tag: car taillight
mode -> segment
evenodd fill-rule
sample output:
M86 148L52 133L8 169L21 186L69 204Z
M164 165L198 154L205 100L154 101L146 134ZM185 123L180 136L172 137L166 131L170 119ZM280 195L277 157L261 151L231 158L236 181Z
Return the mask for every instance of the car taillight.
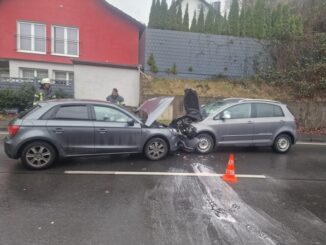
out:
M14 137L16 135L20 128L20 126L16 125L9 125L8 128L8 132L10 137Z
M299 128L299 122L297 118L295 118L295 123L297 128Z

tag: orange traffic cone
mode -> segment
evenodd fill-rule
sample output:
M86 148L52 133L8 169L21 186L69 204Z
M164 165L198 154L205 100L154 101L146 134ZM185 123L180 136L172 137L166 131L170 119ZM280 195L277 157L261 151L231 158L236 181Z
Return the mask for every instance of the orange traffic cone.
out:
M227 182L235 183L237 182L237 178L235 174L234 156L233 154L232 154L230 154L230 155L226 171L225 175L223 175L223 180Z

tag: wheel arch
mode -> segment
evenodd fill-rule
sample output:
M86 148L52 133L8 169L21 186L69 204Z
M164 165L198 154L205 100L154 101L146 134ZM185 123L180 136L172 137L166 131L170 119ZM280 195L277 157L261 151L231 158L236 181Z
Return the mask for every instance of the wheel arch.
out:
M198 132L196 136L197 137L201 134L206 134L210 135L213 139L213 147L215 148L217 146L216 137L217 136L213 135L215 134L207 130L203 130L203 131Z
M167 137L161 134L157 134L155 135L151 135L144 143L142 149L143 153L144 153L145 149L146 146L149 141L155 138L159 138L163 139L166 143L168 147L168 154L171 150L170 145L170 143Z
M294 133L292 133L288 131L282 131L278 133L274 138L273 143L275 143L275 141L279 136L284 134L285 135L289 136L291 140L291 143L294 144L295 144L295 138L293 134Z
M17 152L17 154L20 158L21 156L21 155L25 147L29 144L36 142L43 142L48 144L52 146L55 151L55 152L57 155L57 157L59 157L61 156L60 152L58 148L54 143L47 139L39 138L32 138L34 139L30 139L22 143L19 148Z

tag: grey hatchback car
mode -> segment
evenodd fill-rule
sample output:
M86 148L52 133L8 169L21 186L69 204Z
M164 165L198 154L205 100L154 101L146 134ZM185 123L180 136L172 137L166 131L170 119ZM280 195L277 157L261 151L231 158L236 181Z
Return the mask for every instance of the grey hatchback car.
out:
M275 101L248 99L240 99L230 98L204 106L201 113L204 119L202 121L192 123L197 132L197 137L200 141L196 151L203 153L207 153L212 151L215 146L231 145L238 146L271 146L277 153L285 153L289 151L292 145L296 143L297 137L297 125L296 120L285 104Z
M51 166L58 158L63 157L84 156L114 154L129 153L144 153L149 160L159 160L163 158L170 152L177 151L179 135L176 130L160 124L156 122L157 118L173 100L173 96L167 98L154 98L144 103L139 109L148 114L147 121L143 120L136 115L121 107L105 102L97 101L75 100L62 100L43 102L39 104L30 110L18 116L18 118L10 122L8 127L9 135L5 140L5 152L11 158L16 159L21 158L22 163L28 167L34 169L42 169Z

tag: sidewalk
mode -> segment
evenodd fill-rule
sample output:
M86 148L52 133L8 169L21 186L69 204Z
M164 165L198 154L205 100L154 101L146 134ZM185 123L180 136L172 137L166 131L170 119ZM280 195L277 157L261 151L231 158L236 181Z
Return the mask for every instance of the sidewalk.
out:
M299 134L298 141L305 142L325 142L326 144L326 136L322 136L306 134ZM0 121L0 133L2 133L2 134L7 132L7 129L8 121Z

